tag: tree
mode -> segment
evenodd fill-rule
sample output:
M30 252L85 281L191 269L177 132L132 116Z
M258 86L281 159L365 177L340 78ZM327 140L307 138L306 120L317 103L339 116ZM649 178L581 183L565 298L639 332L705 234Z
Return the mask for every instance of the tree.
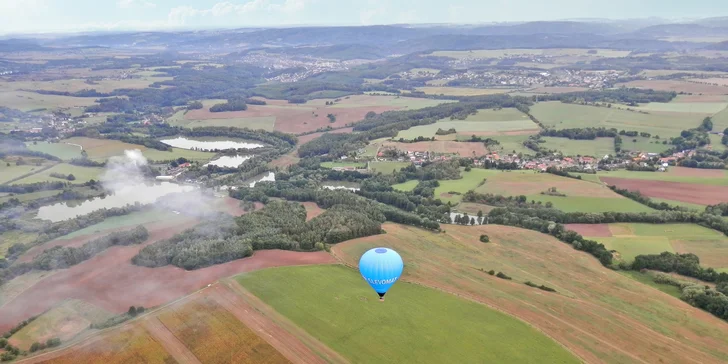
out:
M5 348L5 347L8 343L7 339L5 338L0 337L0 348Z
M705 132L712 131L713 127L713 123L711 118L710 117L706 117L702 122L700 127L698 128Z
M46 341L46 347L50 348L58 346L60 346L61 342L60 338L51 338Z
M137 316L139 314L141 314L145 312L145 308L143 306L140 306L136 307Z
M474 217L471 217L469 222L471 226L472 225L475 225L476 223L476 221Z
M76 180L76 178L73 174L69 174L67 177L67 180L72 181Z
M128 315L132 316L136 316L137 312L136 308L134 306L130 306L130 307L127 313L128 313Z
M369 119L373 118L377 116L376 112L370 111L365 115L365 119Z
M336 121L336 116L333 114L327 114L327 118L328 118L330 123L335 123Z
M489 236L484 234L483 234L481 235L480 236L480 241L486 243L487 243L491 240L489 240Z
M29 351L32 353L37 351L40 350L40 343L36 342L34 342L30 347Z

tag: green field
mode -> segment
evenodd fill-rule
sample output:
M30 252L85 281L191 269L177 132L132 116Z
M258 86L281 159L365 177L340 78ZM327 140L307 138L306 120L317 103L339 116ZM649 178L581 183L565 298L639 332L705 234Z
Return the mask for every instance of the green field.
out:
M717 231L693 224L651 224L632 223L628 224L610 224L609 228L614 236L610 237L593 237L592 239L604 244L607 248L616 250L625 261L632 261L637 254L658 254L665 251L684 253L693 253L699 257L703 266L718 269L728 268L728 237Z
M142 224L159 221L173 221L180 218L180 215L175 214L167 210L159 209L151 209L153 210L136 212L126 215L110 217L101 222L73 232L57 239L69 239L80 236L93 234L113 229L136 226Z
M0 106L3 106L20 110L25 112L38 109L56 110L60 108L66 108L85 107L95 104L96 98L86 98L65 96L53 95L43 95L31 92L19 91L8 91L6 92L0 92Z
M26 143L28 149L45 153L55 156L64 160L68 160L81 157L81 150L79 147L63 143L57 143L40 142L36 143Z
M496 152L504 153L529 154L534 154L534 152L523 145L523 144L529 137L529 135L498 135L496 136L490 136L488 137L497 140L500 144L496 146L490 146L489 150ZM464 135L458 139L468 139L470 136Z
M351 167L355 168L360 169L366 168L366 163L362 162L353 162L355 161L348 162L344 162L338 161L336 162L323 162L319 165L324 168L333 168L338 167L340 168Z
M34 164L29 164L17 166L14 162L6 162L0 159L0 184L8 182L15 179L26 175L35 173L52 164L46 161L43 165L37 166ZM11 164L8 166L7 164Z
M559 102L541 102L531 107L531 113L546 126L558 129L596 127L615 128L619 130L625 130L651 133L653 136L658 135L662 138L678 136L680 132L688 126L696 127L706 115L695 113L691 114L685 113L654 113L646 114L613 108L599 107L571 104L567 104Z
M273 131L275 125L276 117L272 116L253 117L243 118L211 119L202 120L184 119L184 111L180 111L167 120L171 125L189 128L204 127L225 127L248 128L254 130L262 129L268 131Z
M13 344L24 350L28 350L34 341L42 342L53 337L59 337L62 342L70 341L74 336L87 329L91 323L101 323L113 316L113 314L93 305L79 300L71 299L64 302L41 315L29 324L10 337L9 341Z
M82 145L87 154L89 159L100 161L104 161L113 156L118 156L123 155L125 150L139 149L146 158L151 161L158 161L175 159L181 157L197 161L207 161L212 158L215 154L210 152L205 152L176 148L172 148L172 151L163 151L150 148L140 145L126 143L116 140L106 140L83 137L73 137L62 141L65 142Z
M8 248L17 243L27 244L32 242L38 237L38 233L29 233L23 232L19 230L11 230L0 234L0 258L4 258Z
M499 133L528 130L533 130L533 134L537 133L538 126L528 119L523 120L503 121L470 121L450 120L448 119L432 124L416 126L406 130L400 131L395 138L413 139L419 136L428 137L435 137L440 140L443 136L435 135L438 129L447 130L453 128L460 134L470 136L470 133L480 134L484 133L497 135Z
M31 192L33 193L20 194L8 195L0 197L0 204L14 198L22 202L53 196L59 194L63 190L43 190L45 191Z
M540 201L544 203L551 202L555 208L568 212L653 212L656 211L646 206L627 198L605 198L577 196L570 196L562 197L558 196L542 195L527 195L528 200Z
M667 172L645 172L621 170L604 172L598 172L597 177L609 177L633 179L638 179L662 181L679 182L697 184L728 186L728 171L723 171L724 177L708 177L686 176L679 175L675 172L683 167L670 167Z
M613 138L597 138L594 140L573 140L565 138L547 137L543 137L544 143L540 144L541 148L559 151L565 155L570 156L582 155L585 156L593 156L599 158L603 157L605 155L615 155Z
M573 356L550 339L522 322L488 307L435 290L403 282L396 284L390 291L385 302L379 302L376 295L353 269L337 265L274 268L237 276L237 282L309 333L353 363L453 363L511 362L516 363L565 363L578 362Z
M664 202L670 205L674 205L681 206L685 207L689 209L696 210L701 212L705 210L706 206L705 205L701 205L690 203L679 201L664 199L655 198L651 198L652 201L658 203Z
M398 171L411 165L411 162L400 162L380 161L375 162L369 162L369 169L375 173L381 173L386 175L390 174L394 171Z
M406 182L398 184L392 185L392 188L399 191L403 191L406 192L411 191L418 185L420 181L418 180L411 180Z
M464 121L503 121L522 120L524 119L530 121L527 115L518 110L514 108L504 108L500 109L479 109L475 115L469 115Z
M655 288L676 298L680 298L682 292L679 287L674 286L666 284L656 283L653 279L652 273L648 272L647 273L643 273L635 271L626 271L622 270L618 272L623 275L631 278L639 282L651 287Z
M457 192L464 194L470 190L474 190L485 179L498 173L500 171L474 168L471 171L467 172L461 169L462 178L455 180L439 180L440 186L435 189L435 199L440 198L444 203L451 202L455 204L462 200L462 195L455 194L450 196L446 195L450 192Z
M714 115L713 114L712 120L714 124L714 126L713 130L721 132L728 128L728 108L727 108L723 110Z
M723 151L728 149L728 146L722 144L722 137L718 135L714 134L710 134L709 136L710 140L710 147L714 150L719 151Z
M560 48L546 49L517 49L478 50L452 51L436 51L431 54L434 56L455 58L457 59L480 58L500 58L508 56L525 55L541 55L555 57L582 56L605 57L612 58L625 57L629 55L631 51L625 51L606 49L598 49L596 54L592 55L588 54L589 49Z
M649 103L636 107L625 106L623 107L628 107L638 110L650 112L669 112L680 113L703 114L705 116L709 116L717 113L728 107L728 103L722 102L674 102L664 103L655 102Z
M658 140L653 138L636 137L632 137L622 136L622 149L626 151L631 151L651 153L660 153L667 150L671 148L671 145L667 144L662 144L662 139Z
M12 183L15 184L25 184L49 181L63 181L70 182L66 180L53 177L50 176L51 173L58 173L66 175L73 174L76 179L71 183L84 183L92 179L98 180L101 175L104 171L104 169L99 167L83 167L64 163L60 163L46 170L29 176Z

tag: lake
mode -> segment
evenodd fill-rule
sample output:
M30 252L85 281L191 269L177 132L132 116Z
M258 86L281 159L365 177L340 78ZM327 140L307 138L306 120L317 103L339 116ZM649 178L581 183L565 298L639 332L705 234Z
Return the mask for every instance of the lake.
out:
M257 182L270 181L275 181L275 173L273 172L267 172L269 173L263 175L262 177L258 177L252 182L249 185L251 188L255 186Z
M247 160L252 158L252 156L243 156L238 155L234 156L222 156L214 160L213 160L203 166L212 165L222 167L232 168L237 167Z
M170 193L181 192L186 192L196 189L193 186L181 185L175 183L163 182L156 184L151 184L131 185L103 198L99 197L74 205L69 206L68 203L64 202L42 207L38 210L37 218L47 220L54 222L66 220L90 213L103 208L109 208L122 207L127 205L136 203L145 204L153 203L159 198Z
M166 139L160 140L161 142L176 148L187 149L192 149L206 151L215 150L238 149L251 149L263 147L262 144L248 142L227 140L216 140L212 139L208 140L196 140L183 137L179 137L172 139Z

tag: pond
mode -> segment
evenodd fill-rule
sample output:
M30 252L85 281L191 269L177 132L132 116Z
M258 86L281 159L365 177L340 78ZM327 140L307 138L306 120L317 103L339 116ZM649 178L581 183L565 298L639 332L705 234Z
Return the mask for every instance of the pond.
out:
M273 172L267 172L269 173L265 174L261 177L256 177L256 179L248 185L252 188L255 187L255 186L257 182L271 181L275 181L275 173Z
M103 208L109 208L122 207L133 203L147 204L155 202L159 198L170 193L194 191L194 186L180 185L175 183L163 182L156 184L150 184L132 185L122 188L114 194L108 195L103 198L99 197L75 205L64 202L42 207L38 210L37 218L47 220L54 222L66 220L90 213Z
M214 160L213 160L203 166L212 165L222 167L232 168L237 167L247 160L252 158L252 156L245 156L238 155L234 156L222 156Z
M239 149L251 149L263 147L262 144L240 141L225 140L202 138L198 140L185 138L186 137L178 137L173 139L166 139L160 140L161 142L176 148L187 149L192 149L205 151L214 150Z

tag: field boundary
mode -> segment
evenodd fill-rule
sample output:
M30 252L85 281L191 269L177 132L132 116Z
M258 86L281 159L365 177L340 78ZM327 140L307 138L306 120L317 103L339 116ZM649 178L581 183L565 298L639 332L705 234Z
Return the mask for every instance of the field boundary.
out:
M23 179L37 174L47 170L61 163L55 163L50 165L42 167L41 169L26 174L15 178L4 183L1 184L3 185L8 185Z
M259 316L259 320L268 320L293 338L297 340L313 353L316 354L322 363L349 363L349 361L298 326L254 295L239 284L231 276L220 281L221 284L247 304L248 308L254 311ZM285 352L278 349L281 343L274 337L258 328L262 338L283 354L294 362L298 361L290 358ZM247 326L247 322L241 319ZM253 324L247 327L253 328ZM217 301L224 306L224 303ZM300 357L293 357L300 359Z
M144 319L142 325L153 338L157 339L160 345L175 359L181 363L202 364L198 358L160 321L156 315L152 317L151 316Z

